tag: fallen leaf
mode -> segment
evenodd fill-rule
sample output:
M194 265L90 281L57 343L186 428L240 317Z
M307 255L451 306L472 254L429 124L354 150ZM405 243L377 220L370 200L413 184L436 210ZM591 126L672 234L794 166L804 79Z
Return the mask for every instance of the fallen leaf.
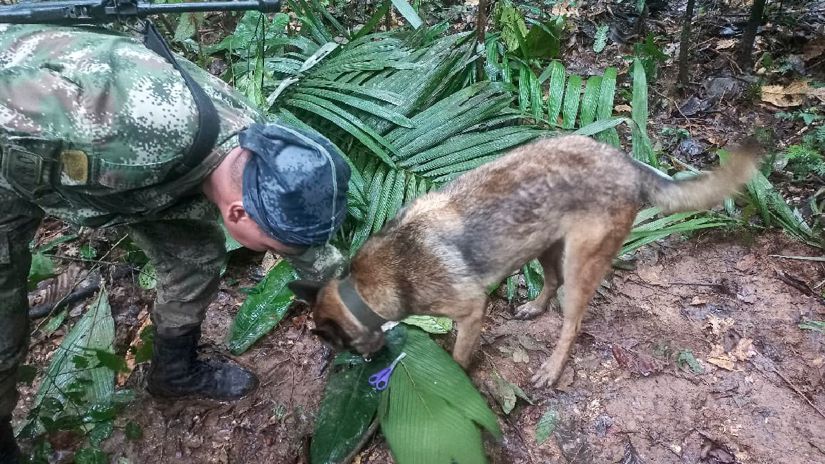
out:
M777 85L770 85L762 86L761 91L762 100L779 107L790 107L799 106L804 103L807 96L813 96L825 102L825 88L814 88L810 87L807 81L802 80L791 83L787 86Z
M699 296L694 296L689 304L692 306L700 306L708 303L707 299L704 298Z
M738 360L744 361L756 355L756 352L753 346L753 341L748 338L741 338L738 342L736 347L731 351L731 355Z
M632 111L632 107L628 105L623 104L619 104L614 107L614 112L617 113L629 113Z
M722 39L718 41L716 46L716 50L720 50L727 49L734 47L737 43L737 39Z
M516 346L513 351L513 358L514 362L521 363L528 363L530 359L528 353L520 346Z
M546 441L553 432L558 424L559 416L557 412L554 409L548 408L541 417L536 426L536 430L535 434L536 442L540 445Z
M532 337L526 334L518 334L517 338L519 342L526 350L535 351L541 351L546 353L550 353L546 346L542 343L536 340Z
M519 397L530 404L533 404L532 400L528 397L520 387L508 381L497 374L493 374L493 381L490 390L493 395L505 414L509 414L514 408Z
M655 372L661 371L662 367L652 357L630 351L618 345L612 345L611 350L613 355L619 365L631 372L643 376L647 376Z
M137 364L136 359L137 350L143 342L140 336L144 329L152 323L147 310L143 309L138 316L139 328L134 332L135 336L130 343L130 349L127 349L125 356L125 363L129 370L128 372L119 372L116 379L116 385L120 387L124 385L128 379Z
M708 363L729 371L733 371L735 367L735 361L731 359L729 355L725 353L724 348L719 344L713 346L711 353L707 356L706 361Z
M806 62L814 58L821 57L825 51L825 37L818 37L818 38L808 42L803 48L803 56Z
M720 318L710 313L705 327L710 326L711 332L715 335L720 336L726 333L736 322L731 318Z

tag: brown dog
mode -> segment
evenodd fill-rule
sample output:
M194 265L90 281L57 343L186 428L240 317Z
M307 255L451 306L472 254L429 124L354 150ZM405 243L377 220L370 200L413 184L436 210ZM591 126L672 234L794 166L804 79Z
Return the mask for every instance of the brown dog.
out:
M297 297L312 304L317 334L339 349L350 345L364 355L379 350L383 344L382 322L400 320L411 314L444 315L456 320L458 332L453 352L454 359L466 369L476 347L487 302L486 288L498 283L527 262L537 257L544 270L544 288L538 298L519 307L514 316L523 319L534 318L546 310L559 285L565 284L562 334L551 356L532 378L536 386L551 385L559 378L588 304L632 227L638 208L647 201L668 212L709 208L735 192L755 173L758 157L734 152L729 161L714 171L683 181L673 181L613 148L582 136L568 136L532 142L461 176L442 189L422 196L406 207L376 235L370 238L352 259L349 275L320 287L299 281L290 285Z

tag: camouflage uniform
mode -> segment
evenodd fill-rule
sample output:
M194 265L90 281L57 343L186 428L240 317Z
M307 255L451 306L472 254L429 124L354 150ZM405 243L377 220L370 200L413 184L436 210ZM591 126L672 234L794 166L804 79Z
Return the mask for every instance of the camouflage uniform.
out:
M133 38L97 28L73 28L0 24L0 267L0 417L8 415L15 405L14 372L25 354L28 332L26 283L31 257L28 246L44 213L90 228L127 224L131 237L143 248L156 267L159 280L153 318L159 331L173 334L177 328L201 324L205 310L219 288L219 272L225 260L224 236L217 222L218 210L200 192L202 181L238 143L238 132L252 122L266 122L263 115L223 82L180 57L181 64L213 100L222 126L214 150L196 169L172 180L168 176L192 143L197 126L197 110L190 93L179 73L166 61ZM329 268L312 267L320 256L338 263L338 254L330 247L320 247L292 260L311 277L322 278Z

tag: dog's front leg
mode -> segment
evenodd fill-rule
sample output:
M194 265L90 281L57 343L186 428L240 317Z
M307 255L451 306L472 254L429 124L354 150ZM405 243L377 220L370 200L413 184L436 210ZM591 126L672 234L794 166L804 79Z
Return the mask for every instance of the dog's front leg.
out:
M456 317L456 323L458 332L453 350L453 359L466 370L470 364L472 356L480 337L482 322L486 306L486 298L479 301L466 302L467 306L461 317Z

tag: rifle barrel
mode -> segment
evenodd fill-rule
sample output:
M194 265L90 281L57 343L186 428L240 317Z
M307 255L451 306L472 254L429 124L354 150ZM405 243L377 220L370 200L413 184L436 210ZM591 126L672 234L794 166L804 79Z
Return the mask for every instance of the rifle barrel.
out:
M137 8L138 16L143 16L153 14L188 12L225 11L257 10L263 12L277 12L280 8L280 0L251 0L249 1L211 1L158 4L139 2Z

